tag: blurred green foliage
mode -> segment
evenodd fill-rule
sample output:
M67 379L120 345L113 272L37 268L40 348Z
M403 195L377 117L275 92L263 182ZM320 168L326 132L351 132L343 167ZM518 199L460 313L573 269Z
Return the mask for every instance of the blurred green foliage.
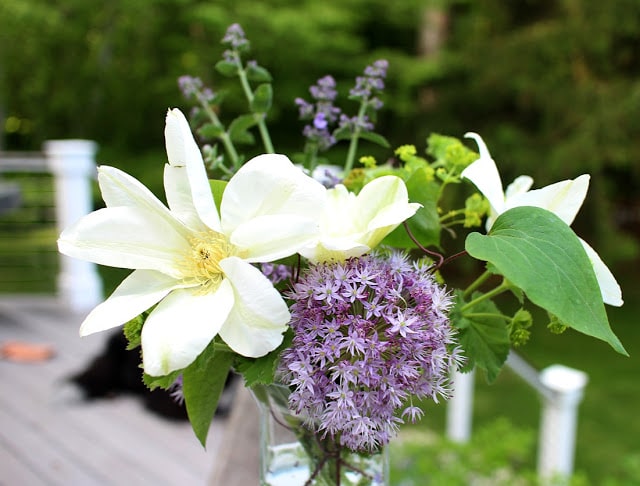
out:
M524 0L519 2L452 0L329 0L321 2L313 0L114 0L98 4L81 0L4 0L0 4L0 120L4 125L3 145L7 149L35 149L47 138L93 138L112 153L132 153L163 148L164 111L170 106L187 107L175 83L181 73L199 76L217 91L228 91L223 109L229 120L247 109L237 87L215 74L213 67L223 49L219 42L229 24L240 22L252 44L252 54L274 77L274 107L268 119L278 151L300 151L302 143L294 98L308 96L308 86L327 73L335 76L340 92L346 93L363 67L379 57L390 60L385 107L378 120L378 130L395 146L410 143L423 150L426 138L432 131L460 137L469 130L481 133L501 167L507 183L521 173L532 174L538 187L586 172L592 173L592 184L587 203L574 226L609 261L633 257L636 245L620 231L621 225L638 232L638 205L624 224L617 209L637 203L640 185L640 64L640 2L633 0ZM364 146L362 150L384 158L393 154Z

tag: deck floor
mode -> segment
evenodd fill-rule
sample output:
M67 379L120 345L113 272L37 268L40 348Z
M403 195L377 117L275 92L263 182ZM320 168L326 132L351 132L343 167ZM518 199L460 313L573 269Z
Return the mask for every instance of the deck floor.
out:
M65 485L209 485L216 457L224 438L226 421L215 419L210 432L206 451L201 447L187 422L177 422L164 419L144 409L141 401L134 397L120 396L106 400L82 401L74 387L65 383L67 376L83 368L102 348L107 337L106 332L79 339L78 327L83 317L66 312L55 298L41 297L1 296L0 301L0 343L15 340L53 345L56 355L50 360L34 363L19 363L0 359L0 485L12 486Z

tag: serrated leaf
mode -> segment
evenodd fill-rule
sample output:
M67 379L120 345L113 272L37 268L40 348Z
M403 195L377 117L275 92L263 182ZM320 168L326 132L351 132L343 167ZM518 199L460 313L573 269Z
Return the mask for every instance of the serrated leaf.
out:
M462 371L470 371L475 365L485 371L488 383L492 383L497 377L508 356L510 345L509 335L506 325L506 318L498 317L501 313L495 304L489 300L482 301L470 308L466 315L461 313L459 309L465 304L460 291L456 296L456 306L451 313L451 322L459 331L458 340L464 351L467 360ZM471 298L475 298L482 294L477 293Z
M389 148L390 146L389 142L387 141L385 137L379 134L372 132L364 131L359 133L359 137L363 139L367 140L381 146L385 148Z
M143 381L146 386L151 390L158 388L164 389L165 390L172 386L176 380L182 372L182 370L178 370L173 372L168 375L158 376L153 376L143 373Z
M206 440L211 423L232 364L233 353L214 349L212 342L198 357L194 362L183 371L183 391L188 417L196 436L202 445L206 448Z
M125 337L127 340L127 350L133 350L141 345L141 336L142 328L146 319L146 314L144 313L137 316L124 324L123 330Z
M246 388L251 388L257 385L268 385L273 383L281 352L290 346L293 338L293 334L289 328L285 335L282 344L275 350L260 358L247 358L238 356L234 364L235 371L243 376Z
M222 60L215 63L215 69L219 72L225 76L230 77L236 76L239 71L237 64L229 61Z
M605 341L621 354L627 355L626 350L610 328L598 283L590 261L577 236L558 216L547 210L535 207L522 206L510 209L499 216L488 235L473 233L468 235L465 245L467 252L475 258L490 262L497 271L516 286L522 289L529 300L540 307L556 315L562 322L578 331Z
M271 108L272 102L273 93L271 84L265 83L257 87L254 93L254 97L251 104L250 108L253 113L266 113Z

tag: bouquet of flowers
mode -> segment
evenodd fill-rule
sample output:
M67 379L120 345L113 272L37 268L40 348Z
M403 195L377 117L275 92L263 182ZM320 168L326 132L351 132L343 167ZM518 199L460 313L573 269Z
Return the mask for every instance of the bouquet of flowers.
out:
M255 61L246 61L249 43L239 25L232 25L222 41L227 50L216 68L222 75L239 78L250 111L225 125L221 119L221 97L191 76L178 80L183 93L195 104L190 123L179 109L168 110L165 132L168 163L163 167L167 206L138 181L118 168L99 166L99 185L106 205L61 233L58 250L71 257L133 270L106 301L95 308L80 326L81 336L123 325L132 349L140 345L145 382L151 387L180 389L195 433L203 445L227 376L232 371L241 375L267 414L295 436L298 449L286 449L295 461L288 463L290 484L386 484L385 466L378 459L403 422L414 422L423 415L420 400L448 398L450 370L481 368L492 381L504 363L510 348L526 342L532 323L530 303L547 311L552 330L571 328L607 342L619 353L627 353L609 326L604 304L622 305L620 286L595 251L569 228L589 189L588 174L531 191L533 179L522 175L504 190L496 164L480 135L469 133L479 152L474 152L459 139L435 134L428 138L424 157L413 144L396 148L382 165L361 150L360 141L390 147L385 138L374 131L388 65L383 59L367 67L348 95L356 108L352 117L337 105L336 80L326 75L310 88L311 101L297 97L305 144L303 151L290 157L275 152L266 123L272 100L271 75ZM485 269L467 288L451 288L441 279L440 268L467 257L486 262ZM469 228L463 252L450 255L442 247L441 234L456 227ZM445 207L445 188L466 183L469 194L458 206ZM237 151L238 144L255 142L254 132L258 133L266 153L247 160ZM502 313L493 298L508 292L521 304L513 316ZM343 165L332 166L325 154L342 140L349 145ZM263 484L278 484L278 465L264 457ZM192 133L192 126L201 141L209 143L200 148ZM275 446L264 453L277 456Z

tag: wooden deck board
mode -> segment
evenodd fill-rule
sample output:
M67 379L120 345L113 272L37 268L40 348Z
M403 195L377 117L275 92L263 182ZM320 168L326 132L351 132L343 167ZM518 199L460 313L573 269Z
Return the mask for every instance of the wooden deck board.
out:
M0 297L0 343L15 340L53 345L57 354L53 359L39 363L17 363L0 360L0 380L2 388L0 395L0 485L38 485L42 484L87 485L203 485L210 484L210 478L226 427L225 420L215 420L205 450L200 446L188 423L165 420L145 410L140 401L126 396L89 402L79 401L71 386L65 383L67 377L85 366L90 359L101 350L108 335L101 334L81 339L78 335L78 328L83 316L68 313L52 298L6 296Z

